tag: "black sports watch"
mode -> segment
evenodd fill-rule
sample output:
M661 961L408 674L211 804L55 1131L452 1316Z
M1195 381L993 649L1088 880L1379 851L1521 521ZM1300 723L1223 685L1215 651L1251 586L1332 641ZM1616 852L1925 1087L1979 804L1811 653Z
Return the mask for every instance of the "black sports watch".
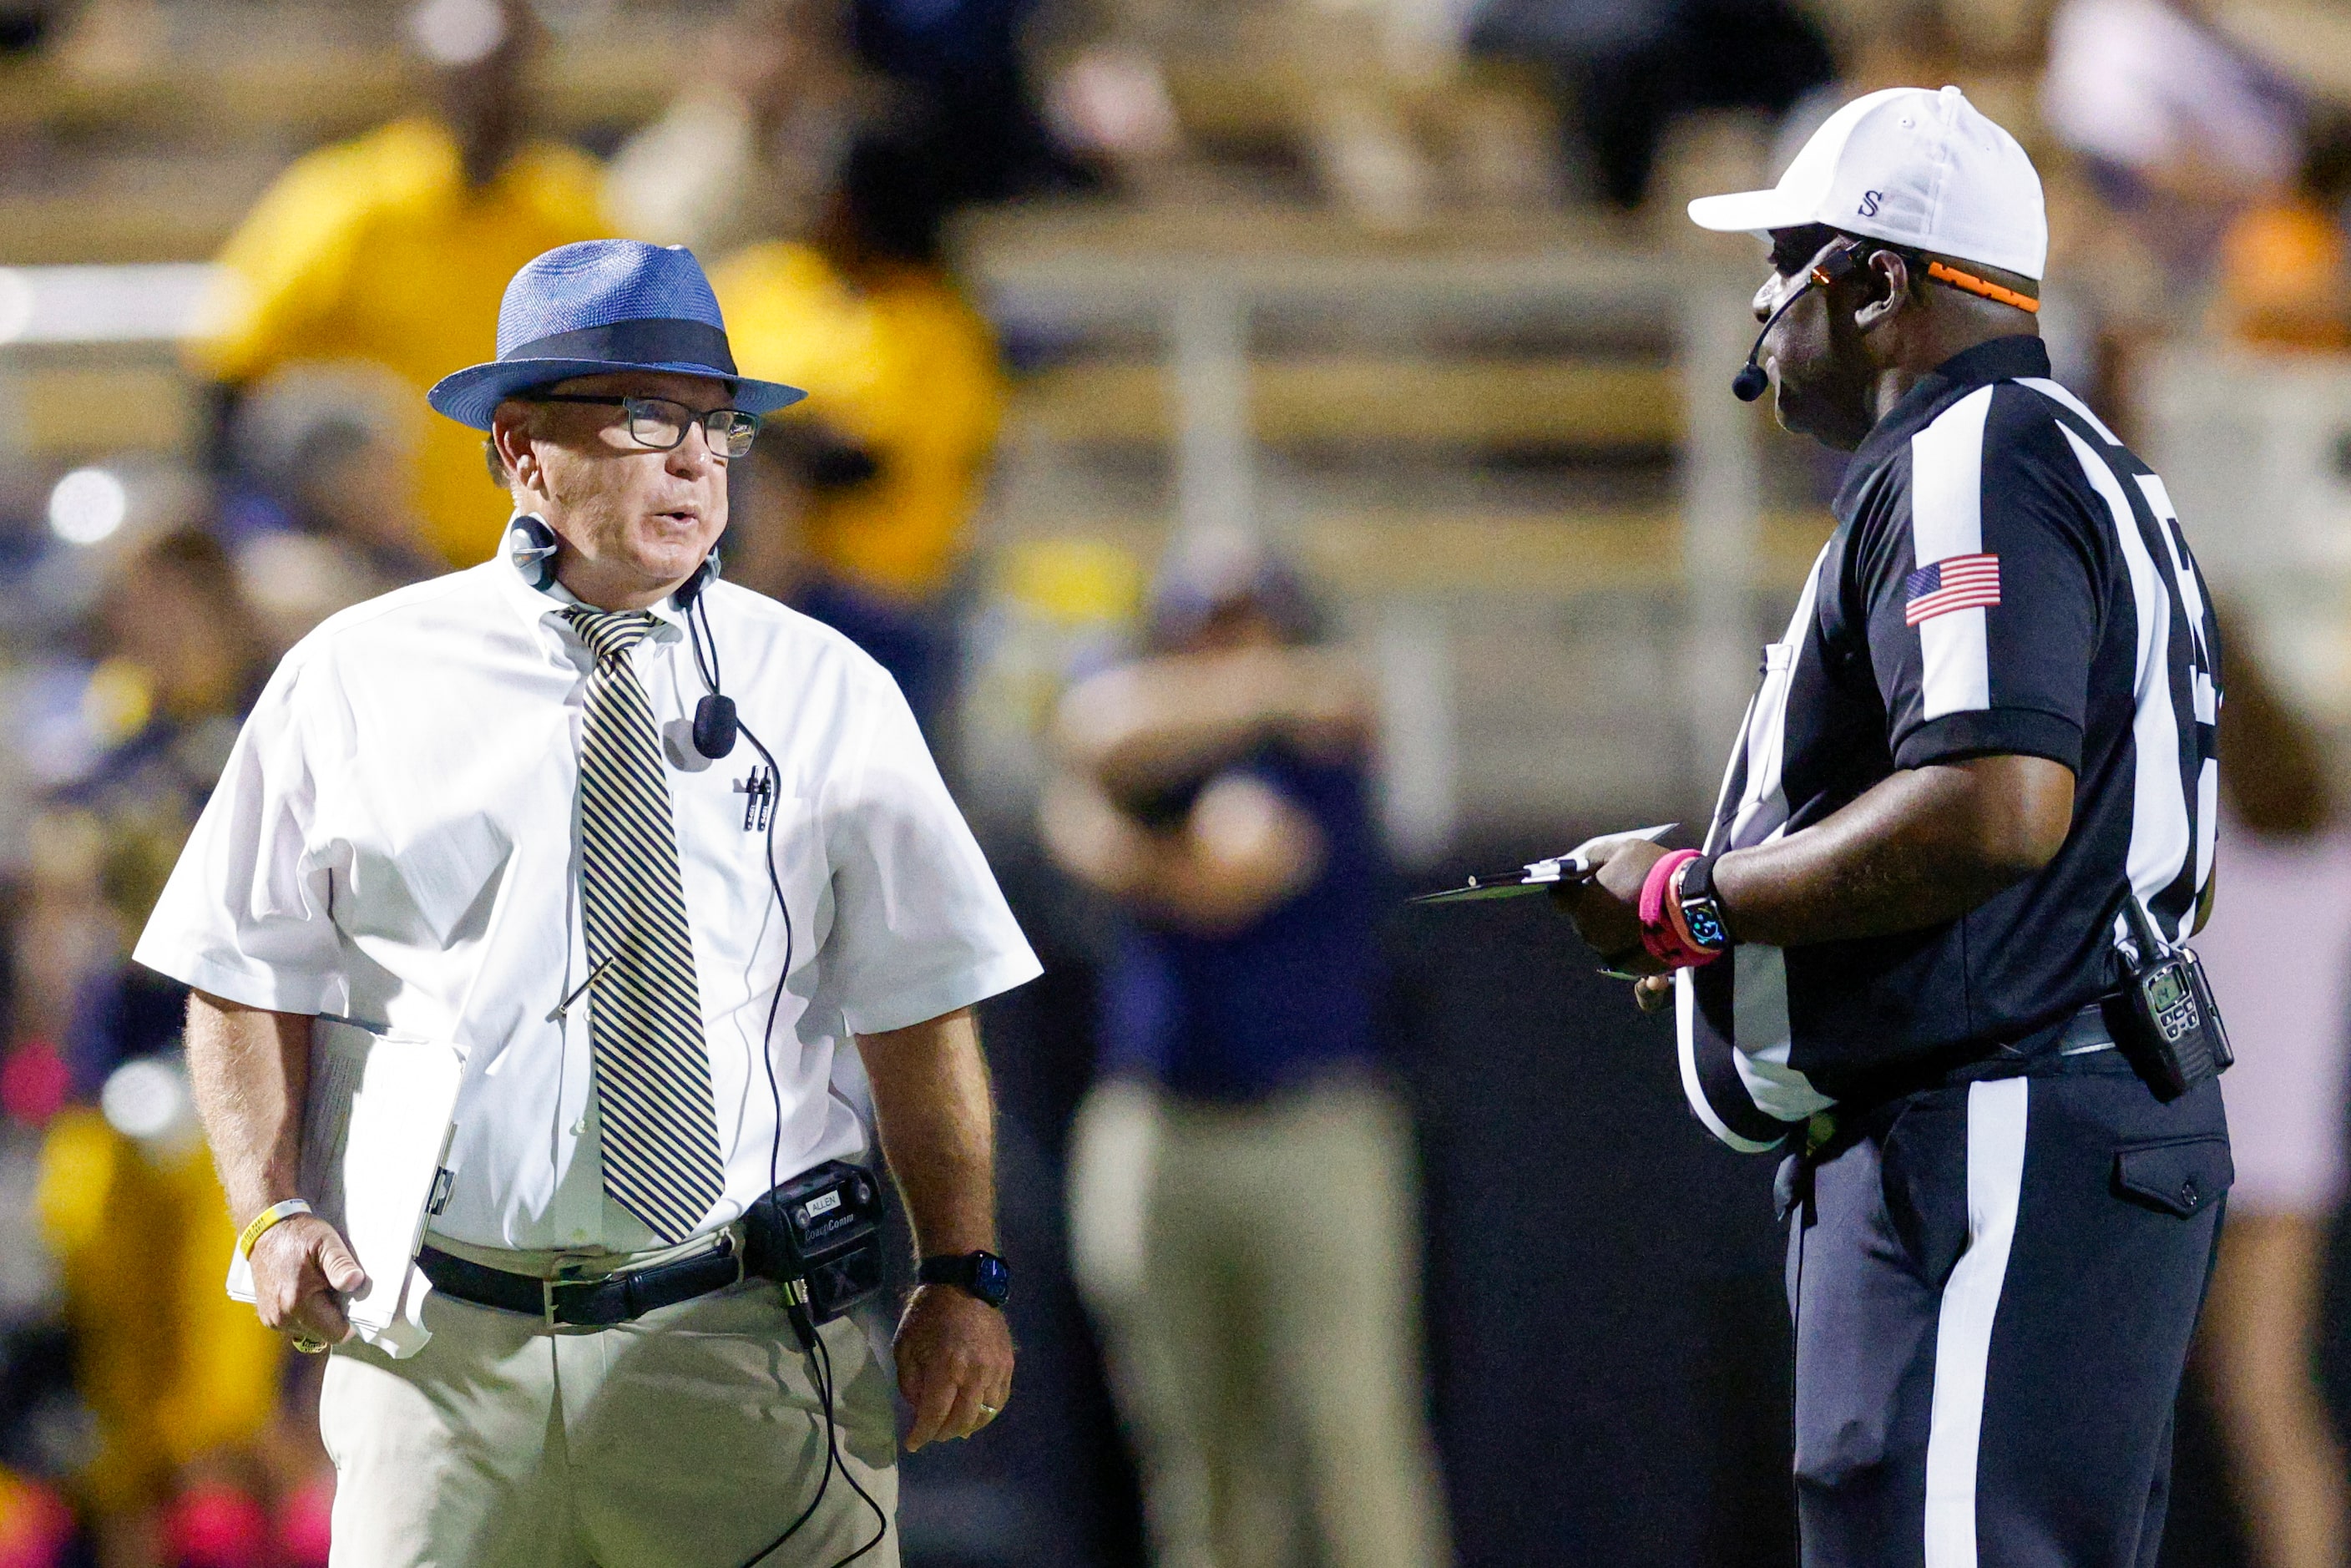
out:
M1008 1297L1010 1282L1009 1267L1002 1257L984 1249L967 1254L926 1257L919 1264L918 1278L922 1283L951 1285L959 1289L988 1306L1001 1310Z
M1710 951L1722 951L1734 943L1713 881L1713 869L1718 856L1708 854L1687 862L1679 872L1677 885L1678 904L1685 925L1697 945Z

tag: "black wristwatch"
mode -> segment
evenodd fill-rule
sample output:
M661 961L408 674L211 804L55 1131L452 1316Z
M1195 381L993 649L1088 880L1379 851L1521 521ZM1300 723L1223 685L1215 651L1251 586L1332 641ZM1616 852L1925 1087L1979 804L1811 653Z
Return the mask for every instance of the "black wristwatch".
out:
M917 1275L922 1283L950 1285L958 1288L990 1307L1001 1310L1008 1297L1010 1279L1008 1265L1000 1256L983 1249L967 1254L927 1257L921 1260Z
M1680 913L1694 942L1711 952L1729 948L1733 942L1713 879L1713 871L1718 856L1707 854L1687 862L1678 874L1677 885Z

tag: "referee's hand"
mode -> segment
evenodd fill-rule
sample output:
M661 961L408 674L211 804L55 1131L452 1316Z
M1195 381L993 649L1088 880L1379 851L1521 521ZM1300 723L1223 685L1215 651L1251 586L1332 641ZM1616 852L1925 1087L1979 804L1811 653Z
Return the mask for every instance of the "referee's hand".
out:
M901 1392L914 1412L905 1444L909 1452L933 1441L970 1437L989 1423L1008 1400L1015 1362L1014 1346L1002 1312L950 1285L918 1285L901 1319L893 1345Z
M1555 888L1552 896L1572 917L1581 936L1594 949L1607 967L1627 973L1656 975L1661 967L1642 945L1638 910L1640 895L1650 868L1669 851L1653 841L1629 835L1615 841L1592 878ZM1636 998L1647 1011L1653 1001L1637 988Z
M365 1288L368 1278L334 1227L317 1216L298 1214L273 1226L255 1244L250 1257L255 1286L256 1310L263 1324L290 1340L340 1343L353 1333L342 1307L342 1295Z

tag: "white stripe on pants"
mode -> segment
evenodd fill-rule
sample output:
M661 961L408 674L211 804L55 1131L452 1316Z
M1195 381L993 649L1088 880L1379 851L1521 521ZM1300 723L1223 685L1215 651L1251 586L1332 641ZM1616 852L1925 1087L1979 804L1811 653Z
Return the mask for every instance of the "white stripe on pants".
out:
M1968 1242L1943 1291L1937 1333L1931 1417L1926 1462L1925 1554L1927 1568L1977 1568L1977 1474L1991 1339L2020 1207L2025 1155L2030 1080L2021 1077L1971 1084L1968 1094L1967 1165Z

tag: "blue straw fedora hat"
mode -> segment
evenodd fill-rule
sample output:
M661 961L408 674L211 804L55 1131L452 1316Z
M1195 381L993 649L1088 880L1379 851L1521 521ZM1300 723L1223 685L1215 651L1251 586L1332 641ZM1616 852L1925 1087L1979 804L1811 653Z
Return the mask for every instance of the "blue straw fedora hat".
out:
M487 431L498 403L517 392L576 377L634 369L705 376L732 382L735 406L762 415L802 400L806 392L789 385L743 377L736 370L717 301L698 262L687 248L615 239L572 243L544 253L520 268L505 290L500 309L495 361L461 370L439 381L426 395L433 409L470 427Z

